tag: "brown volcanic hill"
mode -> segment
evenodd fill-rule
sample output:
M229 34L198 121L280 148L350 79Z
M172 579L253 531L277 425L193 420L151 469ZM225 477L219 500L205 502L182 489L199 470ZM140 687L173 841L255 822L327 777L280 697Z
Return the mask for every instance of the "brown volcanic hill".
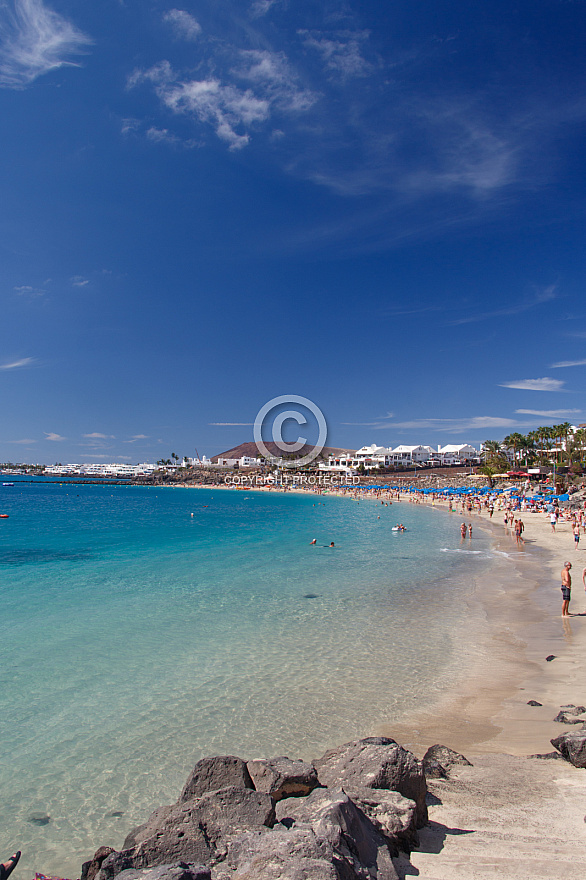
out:
M212 462L217 462L219 458L239 459L244 456L254 458L263 457L254 441L250 441L241 444L225 452L219 454L212 457ZM331 447L324 447L318 458L327 458L330 454L338 456L348 453L353 454L354 450L349 450ZM283 453L274 442L268 441L264 444L269 452L277 458L283 457ZM305 444L296 454L297 457L301 457L313 451L314 447L309 444Z

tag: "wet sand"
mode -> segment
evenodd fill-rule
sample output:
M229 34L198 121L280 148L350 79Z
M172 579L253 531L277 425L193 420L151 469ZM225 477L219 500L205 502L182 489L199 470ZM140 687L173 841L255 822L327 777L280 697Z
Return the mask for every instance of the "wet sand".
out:
M440 742L462 752L524 754L551 752L550 739L569 728L552 720L564 704L586 705L586 679L583 659L586 655L586 595L582 581L582 571L586 564L586 535L581 540L582 547L576 552L570 522L559 523L554 534L545 513L523 513L525 545L518 549L513 534L502 525L503 513L496 510L491 522L487 513L462 516L453 512L454 529L458 530L462 519L492 533L494 551L509 554L497 559L487 574L472 581L469 603L480 603L486 626L478 634L478 651L471 654L469 672L446 688L440 701L398 722L381 725L375 733L390 735L420 756L430 745ZM573 588L569 619L561 618L560 572L566 559L572 562ZM541 707L528 706L529 699L543 703ZM545 657L554 654L556 659L548 663ZM439 513L444 505L435 503Z

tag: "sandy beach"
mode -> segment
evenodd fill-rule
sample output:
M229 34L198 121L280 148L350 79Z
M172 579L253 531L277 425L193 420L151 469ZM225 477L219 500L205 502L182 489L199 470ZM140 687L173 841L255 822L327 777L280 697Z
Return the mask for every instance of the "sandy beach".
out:
M458 683L457 692L447 693L441 704L423 710L405 723L392 724L393 736L419 754L435 742L444 742L461 751L473 749L477 752L503 752L520 755L551 751L550 739L560 733L564 726L552 721L562 704L586 705L586 679L583 674L583 659L586 649L586 594L582 581L582 571L586 564L586 539L580 550L575 551L570 522L559 522L554 534L545 513L523 513L525 545L517 549L514 534L502 525L502 518L496 510L492 522L487 512L472 515L473 527L491 530L496 551L509 554L505 566L496 566L486 579L471 583L470 601L481 603L487 622L485 651L481 651L478 663L470 669L466 679ZM566 559L572 562L573 587L569 619L561 618L560 572ZM453 512L454 528L458 529L462 516ZM529 699L542 703L541 708L527 705ZM390 728L385 726L379 731L391 735ZM556 659L549 662L545 658L553 654ZM434 502L440 510L445 504Z
M504 579L473 583L471 601L481 601L486 615L487 628L479 662L445 699L402 722L383 726L379 732L391 735L421 758L428 746L439 742L465 754L474 766L458 768L447 780L430 780L430 823L420 834L420 847L407 858L396 860L395 866L400 880L416 875L422 880L484 880L489 877L522 880L578 880L586 869L586 772L560 760L535 760L526 756L552 752L550 739L572 727L552 721L562 704L586 705L586 679L583 673L586 647L586 596L581 575L586 563L586 543L576 552L570 522L559 522L554 534L545 513L523 513L526 546L517 550L515 539L496 512L491 523L487 512L472 516L473 528L490 528L497 551L509 553ZM560 573L566 559L572 562L572 598L568 620L561 617ZM457 530L463 517L454 512L454 526ZM530 699L543 705L529 706Z

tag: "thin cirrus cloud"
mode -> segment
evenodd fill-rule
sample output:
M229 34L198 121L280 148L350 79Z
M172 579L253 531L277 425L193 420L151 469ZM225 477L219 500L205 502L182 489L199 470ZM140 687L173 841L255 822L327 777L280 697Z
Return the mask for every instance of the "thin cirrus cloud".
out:
M518 414L524 414L537 416L547 418L560 418L580 413L582 411L578 409L569 409L547 410L546 411L529 409L518 409L514 411Z
M40 0L13 0L9 5L2 4L5 10L0 25L0 86L11 88L22 88L30 84L40 76L63 66L79 66L67 59L72 55L83 53L92 42L91 38L80 31L69 21L49 8Z
M19 296L32 298L37 297L43 296L46 292L46 290L39 288L35 288L30 285L21 285L13 288L14 290Z
M449 323L455 326L465 324L478 322L489 319L514 315L526 312L544 303L549 302L555 299L557 295L557 285L550 285L539 291L532 297L506 307L469 316L460 318Z
M170 25L176 37L190 41L194 41L198 39L202 30L201 26L197 20L191 14L186 11L177 9L172 9L163 15L163 21Z
M93 432L91 433L83 434L83 437L87 439L115 439L114 435L107 435L103 433L97 432Z
M261 17L267 14L273 6L277 5L281 0L254 0L250 7L250 13L253 18Z
M361 52L361 46L370 36L369 31L340 32L330 36L324 36L320 33L314 34L305 30L301 30L297 33L302 37L305 46L317 51L326 67L344 77L359 77L368 75L372 66L363 56Z
M551 364L551 368L562 368L586 365L586 359L579 359L581 360L567 361L562 361Z
M0 370L7 371L11 370L18 369L32 365L35 361L35 359L31 357L26 357L13 361L2 364L0 364Z
M499 383L501 387L521 390L540 391L561 391L565 382L547 377L533 379L526 379L516 380L504 383Z
M446 419L428 418L417 419L400 422L391 422L377 427L384 428L395 428L413 430L422 430L429 429L435 431L454 433L459 433L473 430L507 428L517 426L517 421L508 418L485 416L477 416L475 417Z
M58 442L66 440L67 438L58 434L54 432L45 432L45 439L49 441Z

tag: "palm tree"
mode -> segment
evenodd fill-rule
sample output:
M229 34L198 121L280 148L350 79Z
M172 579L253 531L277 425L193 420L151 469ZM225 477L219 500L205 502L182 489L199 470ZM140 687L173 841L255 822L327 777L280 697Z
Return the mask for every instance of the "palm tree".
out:
M487 462L492 458L501 455L501 445L499 441L494 441L488 440L484 442L483 457Z
M525 438L519 432L514 432L504 438L504 444L507 449L513 449L513 463L516 467L518 456L518 450L522 449L525 441Z
M572 425L568 422L564 422L557 426L557 431L560 441L563 441L563 453L560 449L560 462L562 458L562 454L568 456L568 439L572 429Z

